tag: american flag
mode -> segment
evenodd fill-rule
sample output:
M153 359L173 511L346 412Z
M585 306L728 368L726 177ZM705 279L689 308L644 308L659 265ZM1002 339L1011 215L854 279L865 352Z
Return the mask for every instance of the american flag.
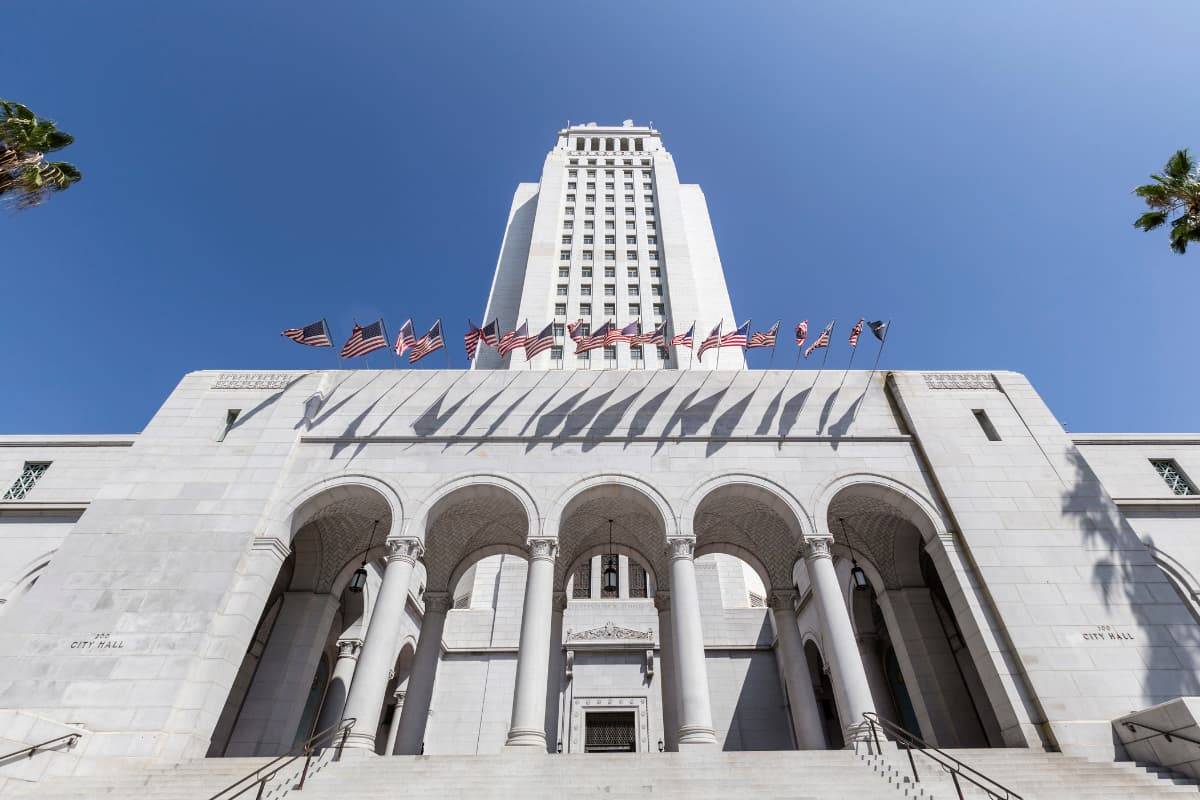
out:
M670 344L673 347L684 347L690 349L693 345L694 328L695 324L694 322L686 332L674 335L671 339Z
M736 347L745 348L748 344L749 330L751 322L748 319L745 323L734 331L721 335L719 347Z
M523 346L528 335L528 326L526 321L521 324L518 328L505 334L500 338L497 349L501 357L505 357L511 352L519 347Z
M415 342L409 355L409 363L414 364L434 351L444 348L444 340L442 332L441 320L439 319L424 336Z
M746 346L748 349L753 348L775 347L776 343L778 330L781 322L777 321L767 332L754 332Z
M316 347L331 347L332 345L326 321L323 319L302 328L290 328L283 331L282 335L298 343Z
M665 347L665 338L666 322L664 321L657 326L653 331L640 335L633 340L632 344L646 344L655 345L659 347Z
M582 336L576 340L576 352L579 353L587 352L604 346L608 334L614 327L613 322L609 321L601 325L591 336Z
M397 337L394 349L396 356L402 356L411 347L415 344L415 338L411 318L402 325Z
M836 321L831 321L812 344L805 350L804 355L806 359L810 356L813 351L820 348L826 348L829 346L831 333Z
M574 322L566 324L566 331L569 337L574 341L578 342L580 338L586 335L586 330L582 319L579 319Z
M364 327L355 324L351 335L341 350L340 356L346 358L364 355L379 349L387 347L387 339L382 318Z
M540 333L535 336L527 337L524 342L524 348L527 360L546 350L550 349L554 345L553 322L544 328Z
M802 348L807 338L808 332L808 320L803 320L796 326L795 333L796 346Z
M605 338L605 346L612 346L619 342L628 343L632 343L635 338L640 336L640 321L634 321L619 329L614 327L609 330Z
M474 359L477 351L478 345L483 333L482 329L475 326L472 320L468 320L468 331L464 337L464 341L468 362Z
M723 323L719 322L717 326L712 331L708 337L703 340L697 354L698 358L702 361L703 354L709 349L720 346L720 329Z
M864 319L860 318L856 325L852 329L849 339L849 346L854 349L857 346L858 340L862 332L864 323Z
M498 347L499 335L499 330L498 319L496 319L484 326L481 330L481 340L486 344L494 348Z

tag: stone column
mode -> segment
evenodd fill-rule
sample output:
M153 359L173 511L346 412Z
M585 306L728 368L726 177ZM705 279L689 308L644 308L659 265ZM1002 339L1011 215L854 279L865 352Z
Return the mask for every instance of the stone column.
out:
M675 537L670 540L671 604L671 618L678 679L678 744L680 748L695 746L713 746L717 744L713 727L698 593L693 558L695 539L686 537Z
M341 720L363 642L357 638L350 638L337 641L337 657L314 732L319 733L337 725ZM331 735L327 742L334 742L335 738Z
M589 599L600 599L602 596L602 566L603 560L601 556L593 556L590 561L590 569L589 574L590 578L589 595Z
M416 755L421 754L441 652L442 636L447 612L452 605L452 598L446 592L427 592L424 599L425 609L418 642L413 659L405 702L397 734L394 753L398 755Z
M671 605L669 592L662 591L655 594L654 599L659 618L660 688L665 750L674 752L678 750L678 700L676 686L676 669L672 627L671 622Z
M388 539L387 544L387 564L379 595L371 615L343 716L356 720L346 742L347 747L374 750L382 705L394 662L401 622L404 616L412 573L422 545L415 539Z
M813 691L813 683L795 617L794 604L795 592L789 591L772 591L770 602L774 617L779 650L782 655L793 723L799 749L824 749L826 743L822 720Z
M854 741L868 738L862 713L875 711L870 689L857 643L830 552L830 539L818 538L806 540L804 547L805 562L822 626L825 651L848 745Z
M394 752L400 721L406 698L407 682L407 677L394 692L395 709L392 718L384 754L391 754Z
M629 599L630 594L630 561L628 556L624 555L618 555L618 599Z
M506 747L539 748L546 751L545 709L548 678L553 610L553 583L557 541L549 538L529 540L529 559L522 616L512 714Z

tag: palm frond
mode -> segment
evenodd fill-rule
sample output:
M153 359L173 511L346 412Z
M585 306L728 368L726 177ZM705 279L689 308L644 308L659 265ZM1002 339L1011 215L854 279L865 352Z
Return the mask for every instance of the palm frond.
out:
M1166 223L1168 215L1166 211L1153 211L1142 214L1132 225L1146 232L1152 231Z
M1194 169L1194 163L1187 148L1176 151L1164 166L1163 172L1171 179L1177 181L1183 181L1188 179Z

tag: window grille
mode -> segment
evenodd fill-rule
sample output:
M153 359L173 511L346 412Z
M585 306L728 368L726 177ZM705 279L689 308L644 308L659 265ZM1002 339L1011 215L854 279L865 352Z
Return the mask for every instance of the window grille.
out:
M629 596L632 598L645 598L648 596L647 575L646 570L639 565L635 564L630 564L630 587Z
M51 462L25 462L22 473L3 496L3 500L22 500L46 472Z
M453 609L469 609L471 602L471 594L467 593L454 599Z
M572 598L579 599L590 599L590 579L591 571L590 558L581 563L575 572L572 594Z
M1178 496L1187 496L1199 494L1196 489L1182 472L1174 461L1169 459L1152 459L1151 463L1173 493Z
M766 608L766 601L764 597L754 592L748 592L749 598L749 604L751 608Z
M585 752L632 752L636 751L635 712L590 712L585 716Z

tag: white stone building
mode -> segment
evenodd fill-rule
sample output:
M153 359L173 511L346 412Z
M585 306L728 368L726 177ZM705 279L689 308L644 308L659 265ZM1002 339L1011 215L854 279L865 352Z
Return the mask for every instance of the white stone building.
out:
M864 735L863 713L877 712L942 748L1016 747L1123 758L1112 721L1131 712L1197 693L1200 493L1200 436L1067 434L1026 379L1015 372L869 372L747 371L738 351L725 350L718 370L683 358L603 361L577 362L565 341L566 357L502 366L488 349L472 371L190 372L138 435L0 438L0 740L16 748L72 730L83 734L73 748L0 775L22 781L113 762L139 767L188 759L276 755L346 717L355 720L345 746L369 754L489 754L524 748L552 753L834 749ZM655 130L627 125L563 130L537 184L518 187L488 307L504 323L574 318L585 299L581 240L562 245L563 223L608 222L604 199L585 212L588 179L619 184L634 160L636 279L624 245L616 245L617 320L631 285L648 301L661 281L663 316L681 329L734 321L700 189L681 184ZM559 269L567 272L567 314L557 314ZM564 214L570 181L578 183L575 215ZM593 286L603 285L603 260L593 256ZM657 210L647 215L643 180Z

